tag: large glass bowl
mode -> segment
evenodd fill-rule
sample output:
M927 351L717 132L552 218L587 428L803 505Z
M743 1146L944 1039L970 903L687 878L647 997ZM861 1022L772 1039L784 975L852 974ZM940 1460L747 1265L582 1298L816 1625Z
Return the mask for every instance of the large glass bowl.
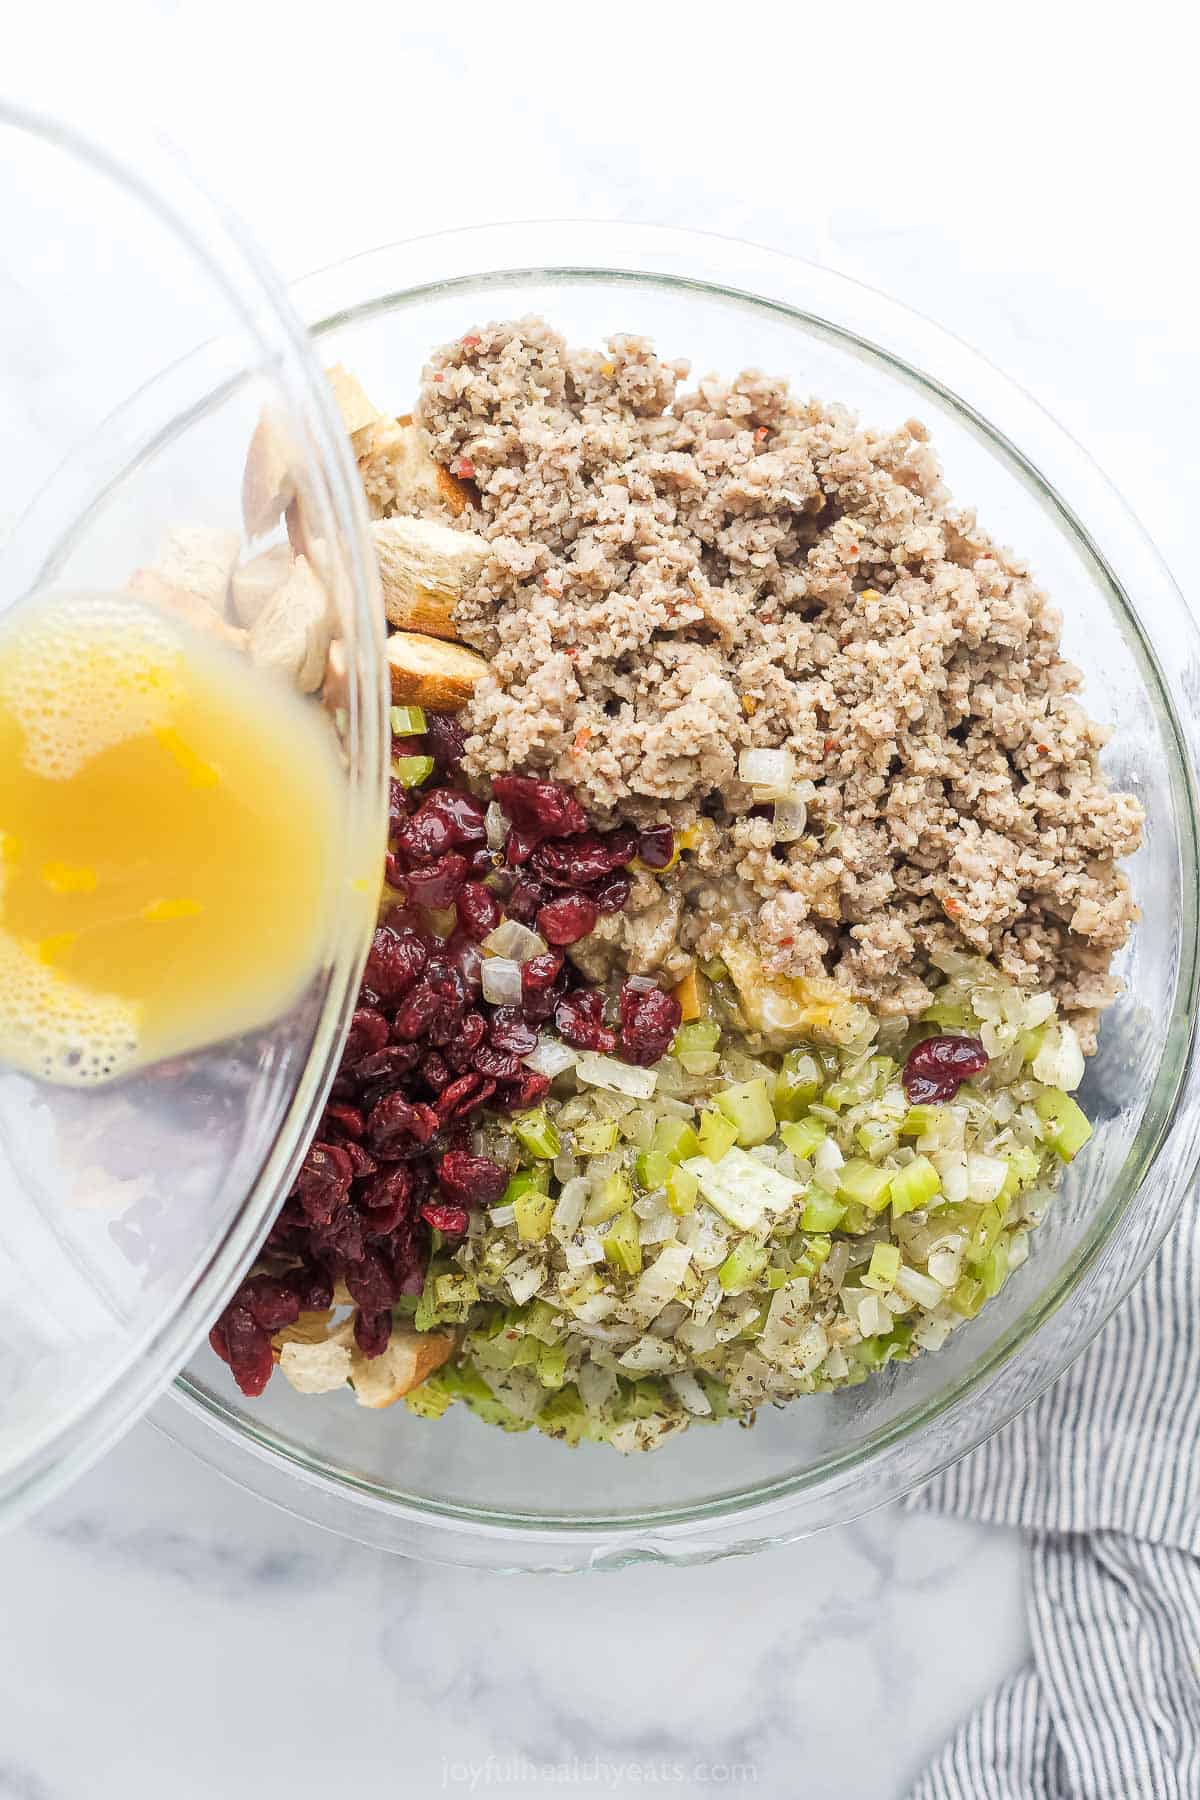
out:
M623 1459L604 1446L570 1450L534 1434L506 1437L457 1407L437 1423L359 1408L350 1397L302 1398L277 1379L260 1401L243 1401L213 1357L197 1356L155 1416L165 1431L237 1481L297 1513L379 1546L423 1557L510 1569L575 1570L652 1558L684 1562L749 1550L843 1521L906 1491L1010 1419L1077 1356L1142 1270L1190 1188L1197 1159L1198 1102L1192 1059L1197 967L1197 816L1191 769L1199 687L1196 633L1171 579L1126 508L1077 446L1025 395L959 341L882 297L834 274L738 243L655 228L513 225L449 234L368 254L304 282L296 296L325 361L349 365L379 405L409 409L428 349L490 318L541 312L577 343L596 344L614 330L650 333L662 353L691 357L694 373L759 366L882 427L919 415L930 428L952 491L999 540L1023 553L1063 614L1066 653L1085 671L1087 706L1113 729L1104 760L1112 780L1138 794L1148 814L1145 843L1129 870L1144 916L1119 966L1126 989L1109 1013L1081 1095L1097 1135L1073 1167L1023 1269L946 1348L851 1391L762 1412L752 1430L697 1428L653 1455Z

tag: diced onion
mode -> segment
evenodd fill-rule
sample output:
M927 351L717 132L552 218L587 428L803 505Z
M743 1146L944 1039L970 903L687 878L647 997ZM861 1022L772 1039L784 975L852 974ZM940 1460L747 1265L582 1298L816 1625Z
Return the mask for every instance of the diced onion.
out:
M1033 1061L1032 1070L1034 1078L1048 1086L1070 1092L1079 1086L1084 1074L1084 1059L1077 1035L1069 1023L1061 1022L1056 1026L1047 1026L1044 1039Z
M586 1085L630 1096L636 1099L649 1099L655 1092L658 1077L653 1069L641 1068L595 1052L582 1052L575 1065L577 1079Z
M544 939L515 920L507 919L483 940L483 947L492 957L511 958L522 964L545 952L548 947Z
M924 1308L932 1309L939 1305L944 1297L944 1291L938 1282L929 1276L902 1264L896 1276L895 1287L905 1298Z
M547 1037L541 1040L535 1049L522 1059L524 1065L534 1072L553 1078L576 1064L577 1053L559 1040ZM491 963L484 963L484 976Z
M483 999L493 1004L519 1007L522 997L521 963L506 956L498 955L484 960L481 969Z
M497 802L493 801L488 806L485 818L485 827L488 846L493 850L500 850L505 843L510 826L510 822Z
M739 779L758 790L759 799L783 798L796 780L792 754L785 749L754 749L741 752L738 763Z
M639 992L645 992L654 991L658 986L657 981L651 977L642 975L633 975L628 978L624 984L630 991Z
M577 1177L566 1182L563 1186L556 1202L551 1221L551 1230L561 1239L572 1237L579 1227L590 1190L589 1182L585 1178Z
M775 800L773 814L773 834L776 842L783 843L795 842L804 836L807 825L808 810L806 802L789 795Z
M691 1371L685 1371L668 1376L668 1383L686 1411L694 1416L701 1417L709 1416L712 1410L710 1402L696 1376Z
M1008 1171L1008 1163L1002 1158L973 1153L967 1156L968 1199L977 1204L987 1204L996 1199L1004 1186Z

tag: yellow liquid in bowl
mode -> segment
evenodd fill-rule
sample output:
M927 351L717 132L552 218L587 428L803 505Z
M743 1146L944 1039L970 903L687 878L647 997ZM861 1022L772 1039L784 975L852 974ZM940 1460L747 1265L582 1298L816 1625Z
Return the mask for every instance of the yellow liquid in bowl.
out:
M128 598L87 595L36 604L10 616L0 628L0 1060L52 1080L85 1085L267 1023L293 1004L318 966L327 937L342 780L333 735L324 713L233 651Z

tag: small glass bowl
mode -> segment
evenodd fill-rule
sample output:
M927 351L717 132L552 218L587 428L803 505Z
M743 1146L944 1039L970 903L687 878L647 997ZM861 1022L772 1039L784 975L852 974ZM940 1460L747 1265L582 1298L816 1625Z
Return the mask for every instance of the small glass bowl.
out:
M262 1399L247 1403L207 1352L193 1361L155 1417L165 1432L237 1481L291 1511L381 1547L427 1558L504 1569L576 1570L650 1559L687 1562L747 1551L841 1522L902 1494L1012 1418L1081 1351L1147 1264L1194 1179L1200 1112L1193 1054L1197 965L1197 814L1192 772L1200 675L1197 634L1172 580L1129 512L1081 450L1025 395L964 344L880 295L832 273L745 244L652 227L541 224L480 228L378 250L307 280L295 295L324 360L353 368L378 404L408 409L428 350L489 318L543 313L574 343L598 344L614 330L650 334L662 354L690 356L694 373L756 366L789 376L796 391L843 403L880 428L917 415L929 426L952 492L999 541L1017 547L1063 612L1065 650L1086 674L1086 706L1113 729L1104 760L1113 781L1137 793L1147 811L1146 841L1129 870L1144 916L1119 964L1126 990L1107 1015L1081 1098L1097 1130L1034 1239L1030 1258L992 1303L942 1349L848 1392L763 1410L752 1431L695 1429L645 1458L495 1432L458 1407L436 1423L356 1407L350 1394L313 1401L274 1381Z

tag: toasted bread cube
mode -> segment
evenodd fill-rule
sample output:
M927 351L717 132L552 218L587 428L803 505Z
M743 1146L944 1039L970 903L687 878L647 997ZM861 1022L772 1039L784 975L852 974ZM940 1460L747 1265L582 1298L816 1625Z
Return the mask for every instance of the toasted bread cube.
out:
M369 428L356 443L359 467L372 517L379 518L400 514L443 512L456 517L468 506L468 489L434 461L422 432L407 415L399 420L382 420Z
M330 1337L320 1342L308 1343L292 1340L284 1343L279 1354L279 1370L295 1390L304 1394L324 1394L343 1386L351 1377L353 1366L353 1353L349 1344Z
M288 435L279 421L268 410L264 410L252 436L243 473L242 494L243 519L247 535L253 538L271 532L295 496L297 459Z
M464 646L431 636L408 632L397 632L388 636L386 654L391 676L392 699L396 703L413 704L445 712L457 711L466 705L487 668L486 659Z
M251 629L249 640L250 657L262 667L276 669L294 683L301 693L314 692L324 678L331 633L328 600L324 587L304 557L297 557L284 584L270 597Z
M431 520L399 517L375 521L372 527L386 615L391 624L400 629L446 638L457 637L452 611L481 568L489 550L485 540L474 533L461 531Z
M341 415L347 433L354 439L381 420L383 416L369 399L358 379L339 363L326 369L325 373Z
M380 1356L367 1359L357 1348L353 1351L351 1380L359 1405L379 1409L392 1405L448 1359L455 1346L455 1337L446 1333L408 1331L394 1325L390 1342Z
M247 648L247 632L229 625L221 614L208 603L189 590L171 584L154 569L137 570L127 585L128 590L139 598L181 619L192 629L214 638L242 652Z
M252 627L270 599L287 580L291 572L293 559L289 545L279 544L262 553L234 571L232 582L232 606L234 615L240 625L247 629Z

